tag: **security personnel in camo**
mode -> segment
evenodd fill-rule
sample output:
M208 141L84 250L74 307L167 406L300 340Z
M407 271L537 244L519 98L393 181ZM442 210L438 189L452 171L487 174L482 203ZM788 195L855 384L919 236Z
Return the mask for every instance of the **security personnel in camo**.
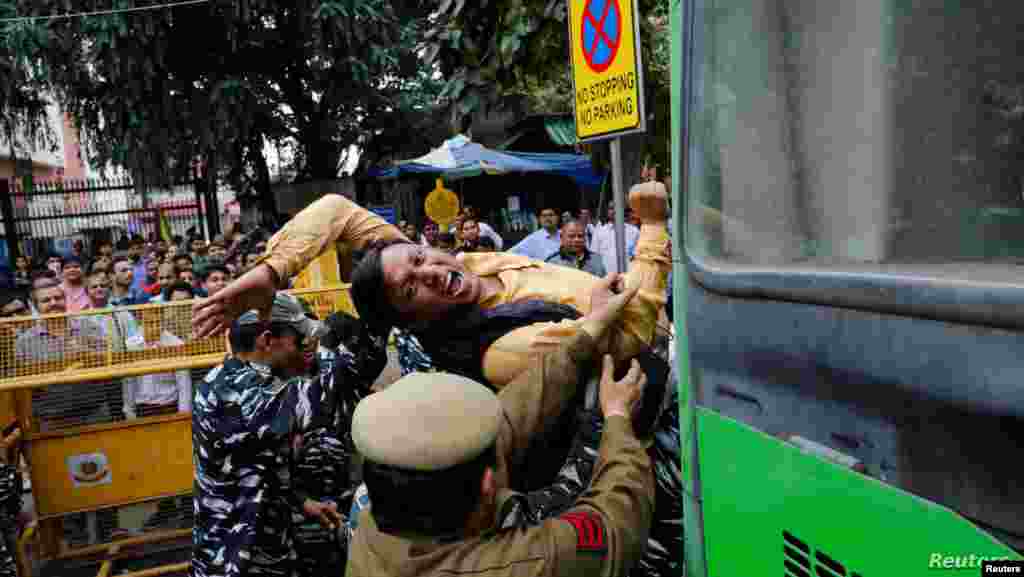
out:
M324 342L342 343L341 339L332 335L334 326L308 319L298 299L279 292L265 321L257 311L246 312L231 325L229 336L233 353L221 366L215 367L197 387L193 404L193 458L195 471L193 548L191 574L195 577L262 575L290 576L295 573L294 527L289 511L298 508L330 529L339 527L343 520L334 505L311 500L292 479L295 466L294 442L303 432L332 424L345 388L351 386L358 369L353 356L344 354L344 348L328 346ZM304 378L303 343L320 337L318 352L319 377Z
M508 497L509 472L523 466L527 445L571 402L597 351L596 345L637 290L597 297L591 314L582 319L582 332L556 350L536 355L529 369L497 394L478 382L448 373L414 373L359 402L352 419L352 440L365 459L363 476L372 506L361 510L349 549L348 576L495 575L626 575L641 555L651 522L654 488L650 459L631 427L631 416L646 380L637 362L621 381L614 380L612 358L605 356L600 385L600 404L605 420L600 450L589 487L567 512L530 527L500 528L499 513Z

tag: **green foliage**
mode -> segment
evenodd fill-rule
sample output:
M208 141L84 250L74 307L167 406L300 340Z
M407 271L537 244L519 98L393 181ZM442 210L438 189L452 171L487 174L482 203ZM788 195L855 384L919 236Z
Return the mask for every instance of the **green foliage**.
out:
M425 58L439 67L446 81L441 93L456 130L462 130L469 115L475 111L485 112L500 108L507 97L517 95L526 96L530 110L535 113L567 113L572 111L571 86L568 55L568 2L564 0L481 0L477 2L441 0L426 34L427 48ZM669 0L638 0L648 112L655 112L655 125L669 126L670 54ZM668 166L668 142L666 134L655 134L649 141L647 155L662 166Z
M0 139L12 145L12 150L15 155L23 151L29 153L33 149L52 147L55 143L55 136L49 128L46 111L48 85L45 71L38 57L46 41L46 32L43 27L28 21L4 23L0 35ZM10 17L15 15L15 6L9 2L0 2L0 17Z
M244 188L267 176L263 148L267 142L290 144L296 151L299 177L328 178L336 176L342 154L375 126L382 116L416 99L418 67L409 65L415 58L412 26L422 17L417 4L394 4L386 0L212 0L208 3L162 10L53 21L46 26L42 61L62 102L82 126L85 145L95 163L113 162L147 174L147 178L168 180L186 173L194 160L203 157ZM20 14L48 14L64 12L70 4L64 0L15 0ZM89 9L134 6L135 0L86 3Z

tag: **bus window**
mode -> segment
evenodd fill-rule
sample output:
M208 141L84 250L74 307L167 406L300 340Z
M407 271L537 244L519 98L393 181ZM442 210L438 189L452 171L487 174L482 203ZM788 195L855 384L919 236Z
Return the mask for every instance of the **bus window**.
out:
M811 265L815 267L911 269L916 265L945 276L975 279L993 274L1014 284L1024 281L1024 270L1010 266L1024 261L1024 60L1019 57L1024 25L1024 3L919 2L882 0L718 0L705 3L699 41L702 80L692 126L690 251L697 256L753 265Z

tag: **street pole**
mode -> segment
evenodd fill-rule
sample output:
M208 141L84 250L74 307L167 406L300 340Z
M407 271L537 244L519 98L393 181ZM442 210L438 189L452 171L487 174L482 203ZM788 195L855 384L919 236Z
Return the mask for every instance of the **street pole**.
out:
M625 196L624 189L620 138L616 137L609 141L612 173L613 200L615 209L615 221L614 225L617 271L623 274L626 270L625 229Z

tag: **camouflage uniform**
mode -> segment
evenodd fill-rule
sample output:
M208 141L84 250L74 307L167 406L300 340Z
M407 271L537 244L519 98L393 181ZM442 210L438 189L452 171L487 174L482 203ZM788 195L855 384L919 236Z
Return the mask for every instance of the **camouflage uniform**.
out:
M431 358L424 350L417 338L411 333L405 330L395 329L395 336L396 347L399 357L399 363L402 377L414 372L430 372L434 370L434 364Z
M350 474L351 460L354 450L351 439L351 416L358 401L369 392L372 384L387 362L387 354L383 338L369 336L365 331L355 331L354 336L338 349L333 359L320 355L318 362L321 379L331 378L335 382L344 381L345 386L333 388L338 396L330 425L317 427L303 434L300 450L295 468L296 484L303 493L318 501L336 503L340 512L346 512L353 490ZM295 545L299 561L296 572L303 576L326 575L343 575L347 549L347 534L343 531L331 531L323 528L317 520L306 517L300 507L291 513L295 529ZM328 324L337 326L338 322L351 324L354 319L339 316L328 319ZM325 338L326 345L338 346L335 342ZM331 334L344 333L342 329ZM334 364L325 368L325 362Z
M22 504L22 478L14 466L4 463L0 463L0 577L17 577L17 570L14 555L14 547L17 536L17 517L21 510Z
M308 493L292 479L295 462L291 441L299 434L322 428L335 428L346 404L352 403L354 384L346 381L367 367L325 336L318 351L318 378L278 378L269 367L230 357L198 384L193 405L193 434L195 481L192 575L196 577L256 575L291 576L296 572L292 511L301 510ZM359 359L375 356L364 353Z

